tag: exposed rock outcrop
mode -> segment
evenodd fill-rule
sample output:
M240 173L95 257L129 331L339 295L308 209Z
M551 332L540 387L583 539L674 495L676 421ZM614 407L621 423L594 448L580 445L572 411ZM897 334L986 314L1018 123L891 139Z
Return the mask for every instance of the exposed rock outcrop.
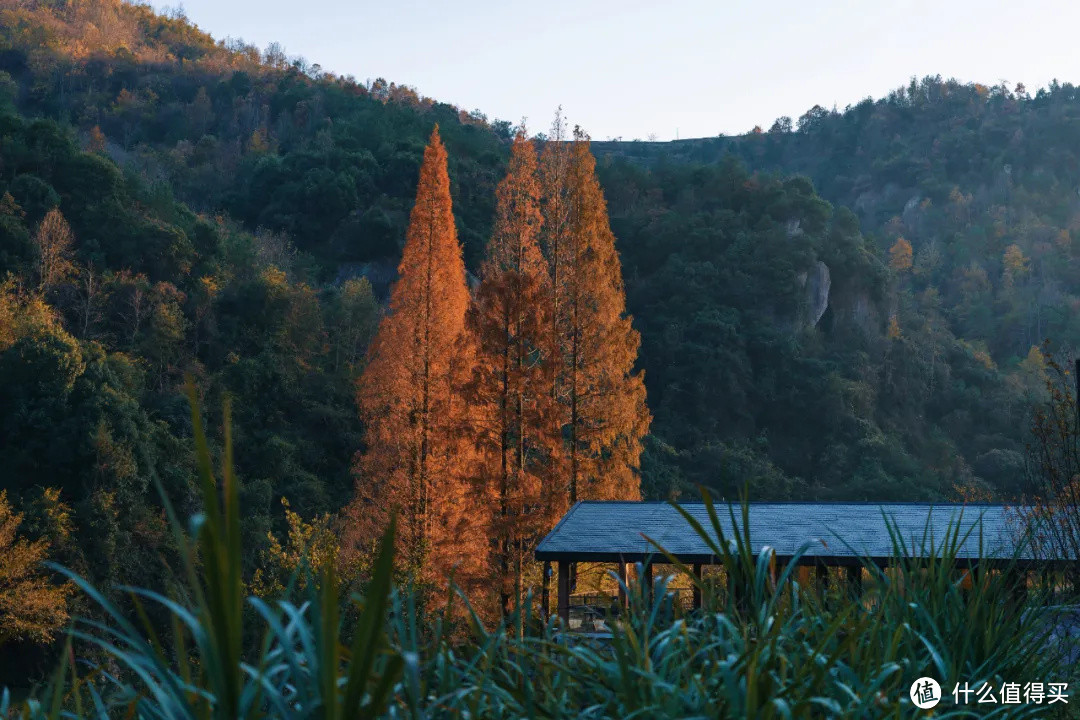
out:
M805 305L806 309L805 322L808 327L815 327L824 315L829 306L831 283L831 275L828 267L823 261L817 261L806 274L799 275L805 290Z

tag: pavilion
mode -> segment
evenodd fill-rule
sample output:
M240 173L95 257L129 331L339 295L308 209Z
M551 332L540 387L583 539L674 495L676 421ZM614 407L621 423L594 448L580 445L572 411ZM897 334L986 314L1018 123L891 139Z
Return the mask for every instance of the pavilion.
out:
M1028 549L1020 549L1020 513L1003 505L841 502L770 502L747 504L751 546L756 554L763 548L772 548L778 564L788 563L805 547L796 563L816 567L820 577L830 567L844 567L851 581L860 583L862 566L868 561L883 567L894 561L894 534L903 541L908 557L928 558L950 544L949 533L959 528L956 551L957 562L962 565L985 564L1026 568L1036 561ZM550 563L557 563L557 609L564 622L569 620L571 564L581 562L615 564L619 577L626 581L630 564L641 562L647 586L651 586L652 565L669 561L646 536L700 576L703 566L722 562L676 507L666 502L582 501L575 504L537 547L534 557L544 563L543 610L548 614ZM742 506L716 502L715 511L726 539L735 535L732 517L742 526ZM679 504L717 541L705 503ZM695 586L694 607L700 606L700 596Z

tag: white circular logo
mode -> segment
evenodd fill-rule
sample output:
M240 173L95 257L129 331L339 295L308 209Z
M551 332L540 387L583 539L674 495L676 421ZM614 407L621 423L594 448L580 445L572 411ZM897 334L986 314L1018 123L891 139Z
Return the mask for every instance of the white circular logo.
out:
M920 677L911 685L910 692L910 696L911 700L915 706L921 709L929 709L934 707L941 701L941 689L939 683L931 677Z

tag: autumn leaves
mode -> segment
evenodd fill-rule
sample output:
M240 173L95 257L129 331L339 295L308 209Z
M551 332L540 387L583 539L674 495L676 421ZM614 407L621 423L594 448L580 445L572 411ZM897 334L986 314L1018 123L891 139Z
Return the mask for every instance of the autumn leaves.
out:
M365 446L357 462L357 497L349 511L348 542L363 545L376 536L392 511L399 513L401 572L428 587L440 587L451 573L478 606L511 608L536 570L528 568L532 547L574 501L587 498L638 499L641 443L650 422L641 372L634 372L639 339L626 313L620 265L587 137L579 131L566 142L560 120L539 157L533 141L520 132L513 143L508 173L497 189L496 215L478 287L470 294L454 223L445 149L436 128L426 149L410 225L389 307L370 349L356 398L366 426Z

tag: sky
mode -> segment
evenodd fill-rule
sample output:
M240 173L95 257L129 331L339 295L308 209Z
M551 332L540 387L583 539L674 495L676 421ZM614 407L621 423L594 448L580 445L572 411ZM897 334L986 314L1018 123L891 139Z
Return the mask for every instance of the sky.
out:
M670 139L745 133L760 124L765 130L782 114L796 119L815 104L842 109L867 97L879 98L915 77L933 75L986 84L1023 82L1030 92L1055 80L1077 83L1080 73L1075 30L1080 19L1080 3L1067 1L871 0L810 0L653 2L593 0L549 3L482 0L185 0L181 6L188 18L217 39L236 37L262 48L276 40L290 56L301 56L327 70L362 81L378 78L415 87L420 94L517 124L524 119L531 133L547 129L559 104L572 124L582 125L594 139Z

